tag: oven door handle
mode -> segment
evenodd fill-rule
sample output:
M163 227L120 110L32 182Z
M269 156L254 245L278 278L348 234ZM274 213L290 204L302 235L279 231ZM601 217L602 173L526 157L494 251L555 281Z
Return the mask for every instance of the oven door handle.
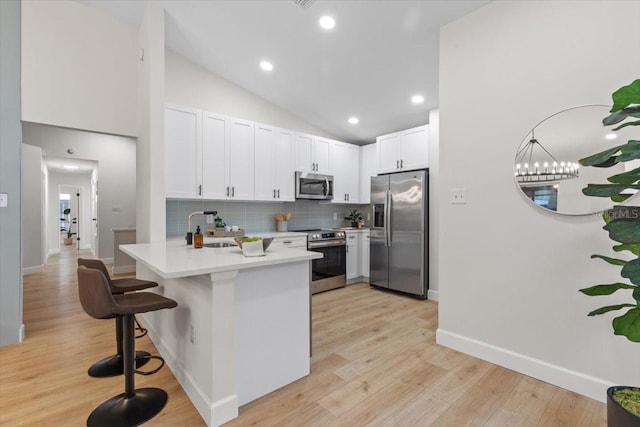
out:
M346 241L327 241L325 242L319 242L309 243L308 245L308 249L318 248L331 247L335 247L344 246L346 245Z
M328 196L329 194L329 181L327 177L325 177L324 180L324 196Z

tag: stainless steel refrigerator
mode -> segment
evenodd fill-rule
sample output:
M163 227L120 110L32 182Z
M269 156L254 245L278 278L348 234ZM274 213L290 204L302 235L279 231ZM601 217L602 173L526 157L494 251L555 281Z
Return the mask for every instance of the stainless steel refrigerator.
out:
M414 295L423 299L427 297L428 283L428 170L414 171L371 177L371 215L372 221L370 235L370 285L390 289Z

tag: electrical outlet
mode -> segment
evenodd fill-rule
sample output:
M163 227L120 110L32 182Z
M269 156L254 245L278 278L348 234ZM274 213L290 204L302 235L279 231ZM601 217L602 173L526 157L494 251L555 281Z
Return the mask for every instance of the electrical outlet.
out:
M8 207L8 193L0 193L0 207Z
M467 202L467 192L466 188L459 188L457 189L452 189L451 192L451 203L454 204L466 204Z
M193 325L190 325L190 341L192 344L196 344L196 340L195 329Z
M368 212L367 215L367 220L370 221L370 212Z
M214 216L212 215L205 215L206 219L206 223L208 224L212 224L214 221Z
M335 211L333 214L333 219L334 221L338 219L337 214Z

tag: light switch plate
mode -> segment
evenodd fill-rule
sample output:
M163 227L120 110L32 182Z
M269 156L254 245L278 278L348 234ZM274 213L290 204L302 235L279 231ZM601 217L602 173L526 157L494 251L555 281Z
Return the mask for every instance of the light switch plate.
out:
M452 189L451 192L451 203L454 204L466 204L467 202L467 192L466 188L458 188L456 189Z
M214 216L212 215L205 215L206 219L206 223L208 224L212 224L214 221Z
M8 193L0 193L0 207L7 207L8 205Z

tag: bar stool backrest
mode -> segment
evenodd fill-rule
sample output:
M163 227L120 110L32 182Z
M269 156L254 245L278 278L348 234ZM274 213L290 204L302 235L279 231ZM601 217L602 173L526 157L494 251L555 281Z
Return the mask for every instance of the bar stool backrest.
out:
M116 304L115 300L110 290L109 283L103 273L96 269L88 268L84 266L79 266L77 270L79 299L84 310L89 316L98 319L113 317Z
M98 270L104 275L107 280L110 289L112 293L119 293L122 291L118 291L113 284L107 269L105 265L101 260L97 259L92 259L78 258L78 265L88 267L86 268Z

